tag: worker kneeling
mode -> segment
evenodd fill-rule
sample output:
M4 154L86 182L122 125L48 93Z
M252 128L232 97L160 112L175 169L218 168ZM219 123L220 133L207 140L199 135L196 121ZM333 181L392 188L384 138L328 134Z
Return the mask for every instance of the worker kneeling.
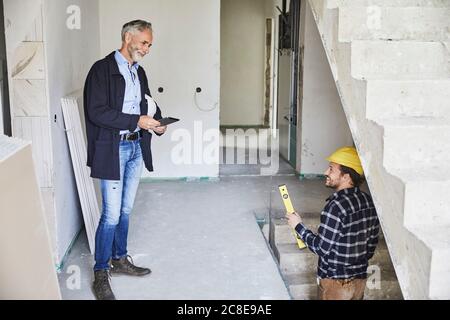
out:
M320 225L317 234L306 228L300 216L296 213L286 215L289 224L297 233L311 251L319 256L318 271L318 299L323 300L363 300L366 285L368 262L373 256L378 242L379 222L371 196L360 190L360 186L364 179L363 169L356 149L351 147L345 147L338 150L327 159L330 163L325 173L326 179L326 186L335 190L334 194L329 197L320 217Z

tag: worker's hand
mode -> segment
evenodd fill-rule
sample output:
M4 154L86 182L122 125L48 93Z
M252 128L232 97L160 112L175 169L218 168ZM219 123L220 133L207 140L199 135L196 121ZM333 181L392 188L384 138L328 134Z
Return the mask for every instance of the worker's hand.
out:
M149 116L143 115L144 116L140 116L140 118L138 124L139 127L145 130L153 130L155 131L160 124L158 121Z
M286 213L286 216L285 216L288 221L288 223L291 227L295 229L295 228L298 224L302 223L302 220L299 214L295 212L293 213Z
M161 126L157 127L154 129L153 130L155 133L160 134L164 134L166 132L167 128L167 126Z

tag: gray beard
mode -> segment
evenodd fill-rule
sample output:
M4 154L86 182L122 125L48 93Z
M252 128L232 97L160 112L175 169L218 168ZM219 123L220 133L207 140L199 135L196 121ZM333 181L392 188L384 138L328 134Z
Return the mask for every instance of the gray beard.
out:
M134 62L138 62L142 60L143 58L143 56L142 56L136 51L132 53L132 58Z

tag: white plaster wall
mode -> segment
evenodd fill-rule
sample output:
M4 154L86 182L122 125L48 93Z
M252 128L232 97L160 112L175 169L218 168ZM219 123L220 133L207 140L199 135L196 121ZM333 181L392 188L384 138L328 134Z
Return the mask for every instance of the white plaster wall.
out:
M256 0L221 0L221 106L220 121L221 125L262 125L264 114L264 99L265 35L266 1Z
M353 140L330 67L327 58L310 6L307 3L305 12L304 31L304 65L303 98L301 114L301 147L300 174L322 174L328 166L327 157L339 147L353 145Z
M50 113L53 156L54 187L57 229L57 246L59 261L63 258L72 241L80 229L83 222L66 135L64 129L60 98L83 88L85 78L90 67L99 57L99 44L98 1L86 0L45 0L44 5L44 37L48 90L47 94ZM72 30L67 29L66 21L71 14L66 13L67 8L72 5L80 7L81 28ZM56 124L53 120L56 114L57 120Z
M220 70L220 0L192 0L188 1L170 0L132 0L125 2L100 0L100 38L102 57L121 46L120 32L123 24L134 19L145 19L152 22L154 30L153 46L149 54L141 63L147 74L152 95L162 109L163 115L180 118L181 122L170 126L168 132L162 137L154 136L152 142L153 159L155 172L151 174L144 170L143 177L217 177L219 169L219 137L208 141L208 137L202 135L213 128L217 136L219 125ZM185 142L186 157L179 161L173 161L172 151L180 150L182 141ZM195 90L198 86L204 90L198 95L197 106L194 100ZM164 88L164 93L160 94L157 90L160 86ZM202 155L214 155L212 160ZM181 138L176 139L176 134L182 134Z

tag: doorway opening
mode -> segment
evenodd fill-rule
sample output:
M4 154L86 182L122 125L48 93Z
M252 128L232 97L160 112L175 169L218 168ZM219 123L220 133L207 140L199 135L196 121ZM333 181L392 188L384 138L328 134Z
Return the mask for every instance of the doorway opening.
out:
M273 0L246 0L238 1L222 0L221 5L221 70L220 125L222 137L220 175L258 175L263 164L262 154L271 157L271 137L277 124L275 106L276 98L275 85L276 52L275 9Z
M222 128L270 128L271 90L270 84L272 65L272 23L271 16L267 12L266 1L256 0L243 0L237 1L221 0L221 69L220 124Z
M294 168L296 168L297 156L297 128L298 118L299 100L300 63L301 63L299 42L300 34L300 0L291 0L288 7L286 0L284 0L282 9L278 8L280 12L278 19L279 23L278 34L278 79L277 84L278 88L277 103L278 108L277 117L277 121L280 138L280 155Z

